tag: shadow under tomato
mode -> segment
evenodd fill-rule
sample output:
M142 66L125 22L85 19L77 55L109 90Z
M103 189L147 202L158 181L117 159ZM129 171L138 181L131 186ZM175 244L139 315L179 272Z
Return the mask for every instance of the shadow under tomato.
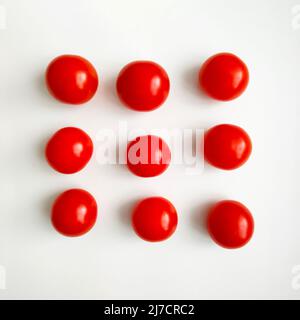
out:
M199 71L201 66L200 62L199 65L195 65L190 67L190 68L185 70L182 77L183 81L183 88L188 92L194 96L199 98L199 106L204 107L211 107L216 104L216 101L206 95L203 91L199 86Z
M49 230L52 229L51 218L51 214L52 206L55 200L63 190L59 190L61 191L51 193L51 194L44 198L42 199L41 197L41 201L40 208L41 218L43 219L43 223L47 226Z
M121 205L118 210L119 212L119 219L121 223L123 226L131 228L131 219L132 211L135 205L140 199L141 198L135 198Z
M199 237L203 239L207 243L211 243L211 242L207 229L207 219L210 208L213 206L216 201L211 200L204 203L193 208L191 212L191 216L190 223L193 229L198 233Z

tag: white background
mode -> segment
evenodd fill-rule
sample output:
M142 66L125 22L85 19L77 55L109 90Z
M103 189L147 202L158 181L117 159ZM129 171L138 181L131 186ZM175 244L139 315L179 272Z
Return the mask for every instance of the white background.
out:
M282 298L300 299L299 280L291 270L300 263L299 199L299 148L298 133L300 94L300 30L295 7L300 1L294 0L153 0L149 1L135 0L63 0L0 0L7 10L6 28L0 31L0 185L0 263L6 270L6 290L0 290L0 298L50 299L55 298L125 299ZM246 129L253 139L253 154L248 163L238 170L227 172L207 167L202 175L186 175L183 166L173 166L162 176L151 179L138 179L122 166L100 166L95 155L84 171L73 175L60 175L48 166L43 155L43 148L49 136L61 127L71 125L80 127L91 135L97 148L96 134L103 128L117 129L119 121L127 121L130 129L141 127L148 130L155 128L206 128L221 123L234 123ZM167 71L171 80L170 96L162 108L150 113L137 113L123 107L115 95L114 84L119 70L127 63L136 59L149 59L160 63ZM44 70L52 58L65 53L79 54L90 60L99 72L101 84L95 98L84 106L76 108L61 104L48 95L43 82ZM202 62L211 55L222 50L238 54L247 64L251 73L250 85L243 96L229 103L214 102L203 97L197 89L197 72ZM203 219L208 203L227 198L238 200L247 205L254 215L256 226L254 238L243 250L229 251L218 247L208 237L203 226ZM84 237L73 239L63 237L54 231L49 221L51 202L61 191L74 187L86 188L95 196L99 205L99 218L93 230ZM180 221L177 231L172 238L163 243L153 244L142 241L132 231L129 221L130 208L137 199L154 195L166 196L177 207Z

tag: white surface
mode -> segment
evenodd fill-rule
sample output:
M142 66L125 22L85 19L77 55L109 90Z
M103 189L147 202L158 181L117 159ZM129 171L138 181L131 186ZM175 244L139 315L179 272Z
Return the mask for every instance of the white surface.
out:
M299 146L297 125L299 121L300 30L295 19L293 24L292 9L298 4L297 0L227 0L196 0L108 1L100 0L80 1L0 0L6 9L7 27L0 31L0 143L1 153L0 264L6 268L6 290L0 290L0 298L65 298L118 299L147 298L151 299L254 298L283 298L300 299L300 293L292 284L292 268L300 263L300 235L299 188L297 183L299 178ZM173 166L162 176L148 180L139 179L122 167L98 165L94 157L86 169L78 174L67 176L54 172L46 163L43 156L44 145L50 135L61 127L69 125L79 126L90 134L97 150L96 133L103 128L117 128L119 120L128 121L129 128L204 128L221 123L232 123L243 126L252 137L254 146L252 157L246 165L237 171L225 172L208 167L201 176L186 176L183 167ZM171 81L171 93L164 107L150 113L135 113L123 107L114 94L114 83L118 72L126 63L136 59L150 59L158 62L168 71ZM90 60L98 70L102 84L95 98L83 107L73 108L60 104L47 94L43 82L44 70L51 58L64 53L80 54ZM256 220L256 233L250 244L242 250L232 251L223 250L210 241L198 220L209 201L230 198L244 202L251 210ZM197 69L208 56L221 51L234 52L249 64L251 81L247 91L241 98L229 103L216 103L201 97L196 86ZM100 207L98 223L87 236L76 239L65 238L56 233L49 222L49 209L52 201L59 192L72 187L81 187L89 190L96 198ZM136 237L128 222L129 208L135 199L152 195L162 195L171 200L178 210L180 223L176 234L165 243L149 244Z

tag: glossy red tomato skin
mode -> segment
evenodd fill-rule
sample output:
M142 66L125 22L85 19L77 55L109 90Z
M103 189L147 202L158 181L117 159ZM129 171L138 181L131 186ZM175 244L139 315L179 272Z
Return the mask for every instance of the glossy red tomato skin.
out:
M175 208L170 201L162 197L151 197L143 200L139 202L136 206L133 211L132 218L132 225L137 235L141 238L146 241L153 242L157 242L165 240L172 236L175 231L177 227L178 222L178 218L177 213Z
M136 111L151 111L157 109L164 103L168 96L170 88L170 83L169 78L165 70L161 66L154 62L150 61L135 61L126 65L119 73L116 85L117 92L120 99L127 107Z
M247 161L251 154L252 148L252 143L250 138L248 134L241 128L237 126L229 124L221 124L211 128L205 133L204 138L204 154L205 160L215 167L225 170L231 170L236 169L243 165Z
M199 83L200 87L208 96L221 101L230 101L240 96L244 92L248 85L249 79L249 72L245 63L239 58L233 54L229 53L219 53L206 60L202 66L199 73Z
M207 221L207 225L208 231L211 237L216 243L222 247L229 249L235 249L240 248L244 246L249 242L252 237L254 230L254 220L250 211L244 205L239 202L231 200L225 200L218 202L213 206L208 215Z
M81 170L86 166L90 159L93 153L93 143L90 137L82 130L78 128L72 127L66 127L57 131L50 139L47 144L45 152L46 158L51 167L57 171L64 174L70 174L75 173Z
M154 177L159 175L166 171L171 161L171 152L166 142L162 138L152 135L145 136L140 136L135 139L128 144L127 149L127 165L130 171L136 175L145 178L150 177ZM134 157L138 154L139 156L138 158ZM137 163L138 159L140 161Z
M97 204L95 200L91 194L84 190L80 189L71 189L64 192L58 196L53 205L52 210L51 218L53 226L57 231L63 235L71 237L76 237L81 236L91 230L95 223L97 218Z
M50 62L46 71L46 81L47 87L51 95L60 101L64 103L76 105L85 103L93 97L98 87L98 76L96 70L90 62L84 58L76 55L61 55Z

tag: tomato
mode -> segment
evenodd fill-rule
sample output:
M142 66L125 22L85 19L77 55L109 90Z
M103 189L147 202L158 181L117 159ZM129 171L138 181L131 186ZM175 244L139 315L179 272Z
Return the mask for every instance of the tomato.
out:
M219 53L209 58L202 66L199 73L199 84L206 94L215 99L223 101L228 101L239 97L245 90L249 81L249 73L246 64L238 57L230 53Z
M54 227L58 232L66 236L74 237L83 235L89 231L94 225L96 221L97 217L97 204L95 200L91 194L84 190L80 189L71 189L64 192L58 196L53 205L52 210L51 220Z
M163 241L170 237L175 231L178 223L178 219L176 210L172 203L166 199L162 197L151 197L143 200L139 202L136 206L133 211L132 218L132 224L136 234L144 240L152 242Z
M204 156L206 160L212 165L218 168L226 170L230 170L235 169L239 167L245 163L248 159L251 153L252 148L252 144L250 138L246 132L241 128L237 126L229 124L222 124L213 127L207 131L204 137Z
M171 160L171 153L169 148L167 144L159 137L151 135L137 137L134 141L130 142L127 147L127 165L131 172L138 176L143 177L152 177L157 176L163 173L168 167Z
M128 107L137 111L151 111L157 108L163 104L169 94L170 84L168 76L165 70L159 64L149 61L136 61L130 63L123 68L119 74L116 85L118 95L121 101Z
M98 86L98 78L96 70L90 62L80 56L72 55L62 55L54 59L49 65L46 71L46 83L49 91L54 97L62 102L72 104L82 104L90 100L94 95Z
M208 231L213 240L219 245L225 248L230 249L234 249L239 248L247 244L251 238L253 234L254 230L254 221L250 211L242 204L236 201L230 200L225 200L216 203L211 209L208 215L207 223Z
M56 170L61 173L68 174L74 173L79 171L84 168L90 159L92 155L93 151L93 144L91 139L85 132L80 129L73 127L65 127L56 132L50 139L46 147L45 154L49 164Z

